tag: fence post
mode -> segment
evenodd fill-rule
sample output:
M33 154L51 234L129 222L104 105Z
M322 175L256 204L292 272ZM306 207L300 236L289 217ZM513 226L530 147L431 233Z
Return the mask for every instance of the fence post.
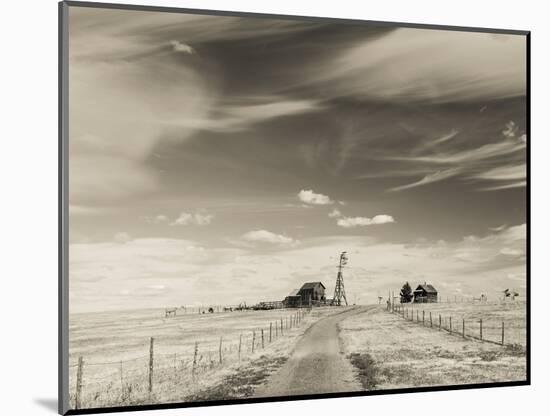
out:
M449 320L449 331L452 335L452 318L450 315Z
M463 324L462 327L462 335L464 339L465 337L465 320L463 317L462 324Z
M154 339L152 336L150 339L150 343L149 364L149 384L148 388L149 394L151 394L153 389L153 381L154 361Z
M196 372L197 359L198 351L198 342L195 342L193 359L192 374L193 379L195 378Z
M275 321L275 336L277 339L278 335L278 328L277 321Z
M242 339L242 335L241 333L239 337L238 354L238 359L240 363L241 357L241 353Z
M433 328L432 313L430 310L430 327Z
M483 334L482 323L482 319L480 319L480 340L483 340Z
M83 366L83 357L79 355L78 361L77 378L76 383L75 404L75 409L80 409L81 407L81 394L82 388Z
M262 327L261 332L261 346L263 350L264 348L264 331Z
M219 364L222 364L222 336L220 336L219 349Z
M281 336L285 335L284 334L283 329L283 319L282 317L280 321L281 327Z
M269 343L273 342L272 341L272 324L270 321L269 334Z
M255 341L255 331L253 331L252 346L252 353L254 353Z
M423 309L422 313L423 311L422 316L422 321L424 327L425 324L425 312Z
M504 325L504 320L502 323L501 341L501 345L505 346L504 345L504 332L505 334Z
M441 314L439 314L439 330L441 330Z

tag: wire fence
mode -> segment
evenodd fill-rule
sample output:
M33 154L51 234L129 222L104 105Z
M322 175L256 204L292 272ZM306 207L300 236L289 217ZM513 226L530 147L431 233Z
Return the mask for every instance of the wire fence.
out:
M150 337L147 350L141 355L122 360L89 361L82 355L69 366L69 393L71 408L78 409L93 407L118 406L137 404L154 403L164 391L173 390L177 387L183 393L191 394L198 391L212 372L221 371L246 360L253 358L255 354L269 348L301 326L303 319L311 312L311 308L304 308L282 317L267 322L262 326L232 338L225 338L221 335L218 340L196 341L189 348L171 353L159 353L155 347L158 339Z
M492 315L484 316L482 310L478 311L472 310L442 312L438 310L429 310L429 304L422 304L415 306L396 305L388 302L387 310L408 321L439 331L443 331L456 336L516 348L524 348L527 337L527 328L526 319L523 314L509 314L502 310L500 317Z

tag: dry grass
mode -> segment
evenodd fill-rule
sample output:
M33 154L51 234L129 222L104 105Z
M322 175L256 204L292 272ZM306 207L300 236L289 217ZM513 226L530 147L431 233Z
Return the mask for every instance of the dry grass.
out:
M121 406L165 402L177 402L201 399L207 400L221 396L221 385L227 385L228 391L235 387L237 396L246 394L248 387L255 385L256 379L266 376L288 357L297 339L313 322L337 311L329 308L316 308L304 317L298 328L286 329L287 320L296 310L248 311L211 314L188 314L164 319L162 310L145 310L125 312L72 315L70 329L70 372L69 377L71 403L74 407L77 359L81 354L84 358L83 384L81 404L82 408L113 406ZM150 337L154 337L154 387L151 396L148 391L148 358ZM282 337L279 329L275 338L275 321L279 326L282 317L285 328ZM194 342L198 343L197 361L193 375ZM269 343L269 322L273 323L272 342ZM219 344L222 336L222 363L219 362ZM261 329L264 329L264 350L261 346ZM252 334L255 330L255 346L252 354ZM240 360L238 350L240 336L242 340Z
M526 374L525 349L518 344L506 347L451 335L447 332L434 329L407 321L396 315L389 313L383 308L376 308L349 318L341 323L341 336L344 350L356 368L358 376L365 389L383 389L466 384L525 380ZM485 307L484 312L490 312ZM445 305L436 305L440 308Z
M479 338L479 320L483 320L483 338L495 342L501 343L502 322L504 322L505 344L518 344L522 346L526 346L526 303L523 301L507 302L477 303L440 303L412 304L404 305L414 316L415 322L417 311L420 319L424 310L427 324L430 311L432 315L434 326L438 325L439 314L442 318L442 327L449 329L449 317L452 323L453 331L462 333L462 320L465 320L465 335Z

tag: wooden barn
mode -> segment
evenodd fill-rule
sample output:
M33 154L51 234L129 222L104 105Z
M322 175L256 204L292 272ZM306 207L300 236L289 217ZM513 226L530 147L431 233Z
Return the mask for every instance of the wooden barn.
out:
M424 283L419 285L414 291L413 294L414 303L436 303L438 300L438 293L436 289L432 285Z
M318 305L327 303L326 302L325 292L326 288L321 282L309 282L303 284L301 288L293 290L283 301L284 307L304 307L312 305Z
M315 304L324 303L326 302L325 292L326 288L321 282L310 282L303 284L298 293L299 293L303 305Z

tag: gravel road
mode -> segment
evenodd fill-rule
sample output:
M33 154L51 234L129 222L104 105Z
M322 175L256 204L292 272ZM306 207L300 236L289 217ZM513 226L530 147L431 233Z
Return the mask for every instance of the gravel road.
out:
M344 312L324 318L309 328L298 342L290 358L278 371L268 378L267 382L255 391L254 397L276 397L281 396L359 391L364 389L355 377L353 367L349 361L344 357L341 351L337 324L351 315L364 311L363 307L355 307Z

